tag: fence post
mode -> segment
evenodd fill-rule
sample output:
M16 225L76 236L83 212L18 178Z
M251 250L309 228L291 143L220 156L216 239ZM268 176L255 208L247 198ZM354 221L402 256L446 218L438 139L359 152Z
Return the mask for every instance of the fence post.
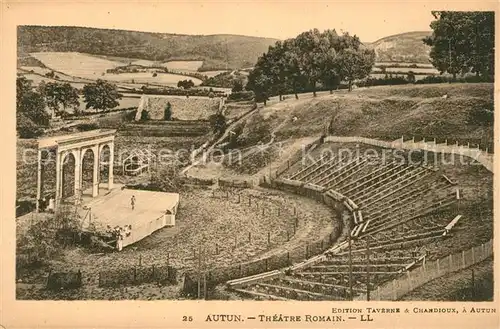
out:
M271 242L270 241L270 233L268 230L267 238L268 242L268 246L270 246Z
M476 248L472 247L472 264L475 264L475 249Z
M100 287L102 285L101 276L101 272L99 272L98 275L98 283Z
M392 284L393 300L397 300L397 296L396 283L396 279L393 279Z
M449 257L449 272L452 272L453 270L453 265L452 254L450 254Z
M134 265L133 272L134 275L133 276L133 281L136 282L137 276L137 270L135 266Z
M465 264L466 264L465 261L465 251L463 250L461 254L462 254L462 267L461 267L462 269L466 267Z
M439 257L436 261L437 267L437 272L439 278L440 275L440 264Z
M287 263L289 266L290 262L290 254L288 250L287 252Z
M287 241L291 240L290 239L289 235L289 231L285 232L287 233Z
M412 286L411 277L410 271L407 271L407 278L409 289L409 291L413 290Z

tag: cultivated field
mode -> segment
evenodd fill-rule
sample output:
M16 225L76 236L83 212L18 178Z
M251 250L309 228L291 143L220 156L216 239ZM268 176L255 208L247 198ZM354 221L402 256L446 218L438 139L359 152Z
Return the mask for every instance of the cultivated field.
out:
M153 77L153 74L149 72L140 72L136 73L130 73L110 74L106 74L100 78L105 80L122 83L129 83L150 84L176 87L179 80L192 80L195 85L201 84L202 80L192 77L187 77L182 75L169 73L164 73L158 72L156 77Z
M168 68L168 70L176 71L181 72L197 72L199 68L203 65L203 61L169 61L167 62L161 64L161 65Z
M73 52L42 52L38 53L32 53L31 55L42 62L49 68L53 70L58 71L71 76L93 79L101 78L107 69L111 69L121 65L121 63L85 54Z

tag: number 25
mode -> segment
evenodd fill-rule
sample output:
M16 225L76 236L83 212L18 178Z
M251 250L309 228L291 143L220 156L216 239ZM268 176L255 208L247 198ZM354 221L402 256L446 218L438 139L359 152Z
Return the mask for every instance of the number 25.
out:
M193 319L192 316L183 316L182 319L182 321L186 321L190 322L194 320Z

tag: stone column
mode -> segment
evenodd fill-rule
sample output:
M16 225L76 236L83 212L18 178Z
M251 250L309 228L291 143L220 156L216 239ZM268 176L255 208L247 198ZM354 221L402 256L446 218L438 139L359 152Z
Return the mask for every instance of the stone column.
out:
M61 155L59 151L60 150L56 150L56 179L55 198L55 205L57 206L59 203L59 199L61 198L62 194L60 189L61 185L61 160Z
M96 145L92 147L93 154L94 152L93 175L92 196L93 197L94 197L98 196L99 192L99 157L100 159L99 151L99 147L100 146Z
M113 172L114 166L114 141L112 141L109 145L109 153L110 151L109 157L109 161L108 180L108 190L110 190L113 188L114 178Z
M75 158L74 179L74 191L75 203L77 203L81 196L81 171L82 173L81 166L81 149L77 149L73 151L74 158Z
M37 188L36 211L39 212L39 201L42 197L43 187L43 180L42 176L43 176L42 155L42 150L39 149L38 152L38 158L37 156L38 161L37 166L38 164L37 175Z

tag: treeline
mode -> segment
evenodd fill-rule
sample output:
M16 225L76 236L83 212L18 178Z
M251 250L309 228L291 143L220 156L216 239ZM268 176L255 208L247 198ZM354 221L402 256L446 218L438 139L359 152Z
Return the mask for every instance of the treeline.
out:
M310 90L315 96L318 85L329 90L337 89L341 82L345 82L350 90L354 81L366 78L370 73L375 62L375 52L364 47L357 36L352 36L347 33L338 36L335 30L325 30L324 32L314 29L300 34L295 38L276 42L274 46L270 46L267 52L262 55L248 77L247 90L251 90L255 93L256 101L266 101L269 96L279 95L281 100L283 94L293 93L298 99L298 93Z
M232 75L232 72L223 72L209 78L202 82L201 86L207 86L225 88L233 88L236 82L240 82L245 85L246 81L246 76L236 71Z

